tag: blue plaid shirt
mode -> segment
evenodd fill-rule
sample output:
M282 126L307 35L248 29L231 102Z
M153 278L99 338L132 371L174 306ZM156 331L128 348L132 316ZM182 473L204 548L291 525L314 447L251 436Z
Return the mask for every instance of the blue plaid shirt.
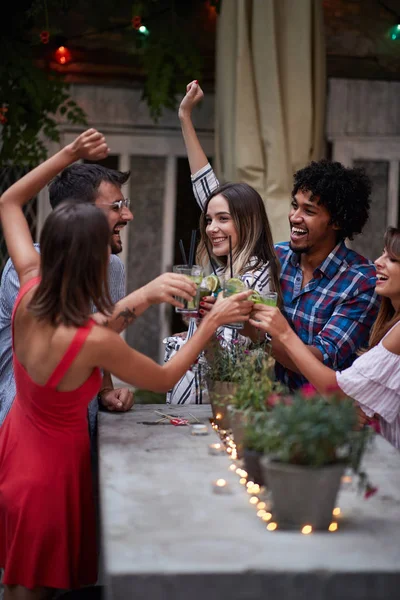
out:
M12 358L12 333L11 322L12 312L19 290L19 279L11 261L9 258L2 274L0 292L0 426L4 421L12 405L16 392ZM109 266L109 285L111 300L115 303L125 296L125 278L124 267L120 259L116 255L111 255ZM91 401L88 411L89 424L91 435L95 430L98 408L98 402L97 397ZM35 247L39 252L39 247L36 243Z
M288 242L277 244L275 248L281 263L281 284L284 304L283 313L294 330L304 343L316 347L322 354L324 364L335 370L342 370L350 366L355 359L357 350L367 345L370 329L376 317L379 306L379 302L374 291L376 278L373 263L347 247L342 240L333 250L318 268L314 271L312 280L303 288L301 287L303 275L299 262L299 256L290 249ZM304 377L285 368L277 362L276 367L277 378L293 390L307 382Z

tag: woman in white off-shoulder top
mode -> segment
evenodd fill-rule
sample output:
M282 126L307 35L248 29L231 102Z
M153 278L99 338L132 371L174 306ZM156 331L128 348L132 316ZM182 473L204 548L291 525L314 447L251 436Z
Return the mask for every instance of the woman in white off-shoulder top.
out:
M400 449L400 274L400 229L388 228L384 238L384 252L375 262L377 274L376 291L382 298L381 306L375 323L371 331L368 350L360 355L350 367L340 372L335 372L318 361L291 329L278 309L259 305L254 308L255 317L260 321L250 320L253 325L279 339L302 374L321 392L337 386L347 395L355 400L367 417L378 416L382 435L397 448Z

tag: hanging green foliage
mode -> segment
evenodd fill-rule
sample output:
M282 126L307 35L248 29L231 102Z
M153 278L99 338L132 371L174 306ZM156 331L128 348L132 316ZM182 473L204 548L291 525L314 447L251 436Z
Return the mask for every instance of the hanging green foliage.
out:
M133 3L128 0L116 0L110 5L109 0L15 0L10 8L12 15L0 22L0 156L0 168L12 164L32 166L46 158L47 141L59 142L59 122L83 126L87 124L84 112L71 98L69 88L63 77L45 66L47 59L35 63L35 57L49 55L49 51L57 36L67 36L78 47L84 52L86 39L100 38L104 44L111 43L107 36L112 34L112 52L129 56L133 66L142 72L143 95L153 119L157 121L164 109L175 109L177 96L182 94L188 81L201 78L202 58L193 38L194 16L205 0L149 0Z

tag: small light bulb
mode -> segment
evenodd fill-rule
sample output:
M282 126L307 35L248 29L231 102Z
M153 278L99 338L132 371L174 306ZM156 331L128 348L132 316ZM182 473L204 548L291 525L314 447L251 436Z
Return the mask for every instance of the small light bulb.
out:
M261 518L262 517L266 514L267 514L265 510L261 509L263 510L258 510L257 515L257 516Z
M312 526L310 525L306 525L302 528L301 533L306 535L312 533Z
M216 419L219 420L223 417L222 416L219 412L216 416Z
M224 479L219 479L216 482L216 484L218 487L222 487L226 485L226 480Z
M268 512L267 512L262 516L262 520L265 521L270 521L272 517L272 514Z
M236 468L236 474L241 475L239 476L243 477L242 473L242 469L238 468ZM231 466L233 466L232 464Z
M266 507L266 503L264 502L260 502L257 504L257 508L260 510L261 509L265 509Z
M245 470L242 470L242 476L247 478L248 474Z
M272 522L267 525L267 529L270 531L273 531L277 529L277 523L273 522Z
M240 478L239 482L241 485L245 485L246 483L246 479L244 478Z
M254 496L249 499L250 504L253 504L254 505L258 503L259 499L256 497Z
M335 522L333 522L329 525L328 530L331 532L333 532L337 530L338 528L338 524Z
M336 516L340 515L341 513L341 509L339 507L335 507L332 512L333 515Z
M246 485L248 486L246 487L251 487L255 484L254 483L253 481L248 481Z
M236 471L236 466L235 464L231 464L229 467L229 470L234 471Z

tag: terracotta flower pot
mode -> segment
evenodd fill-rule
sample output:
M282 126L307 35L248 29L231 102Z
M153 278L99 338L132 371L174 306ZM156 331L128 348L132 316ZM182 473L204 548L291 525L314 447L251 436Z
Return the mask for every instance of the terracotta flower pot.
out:
M247 415L245 411L238 409L231 405L228 405L229 424L232 431L235 444L236 444L237 458L240 459L243 457L243 447L245 428L247 424Z
M213 418L220 428L226 430L230 428L229 417L227 408L231 401L231 397L235 392L237 384L231 382L213 381L209 381L208 387L209 389L210 402L212 407L213 414Z
M267 457L262 457L260 462L263 474L268 481L268 487L272 495L274 518L281 529L300 529L305 525L311 525L314 530L326 530L332 520L332 514L341 480L345 467L343 463L335 464L317 468L283 463L272 461Z

